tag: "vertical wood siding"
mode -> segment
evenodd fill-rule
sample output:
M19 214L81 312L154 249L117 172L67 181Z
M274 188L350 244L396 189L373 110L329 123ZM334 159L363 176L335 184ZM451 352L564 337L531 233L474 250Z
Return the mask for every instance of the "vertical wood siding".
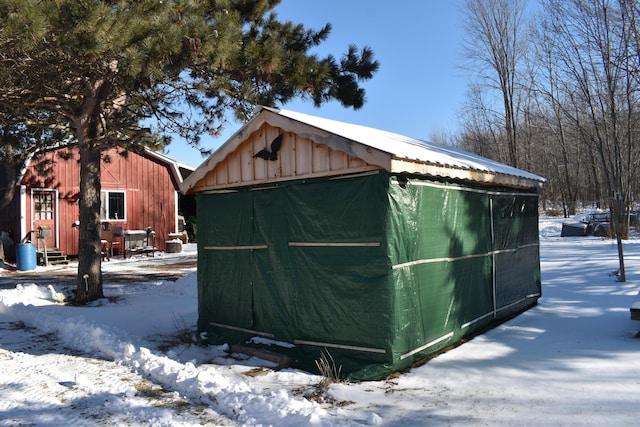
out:
M125 158L114 149L106 153L110 161L101 164L101 180L102 190L113 191L124 191L126 200L126 221L110 221L112 225L118 225L126 229L144 229L150 225L156 232L156 246L161 250L165 250L165 242L169 233L175 231L176 196L177 185L172 178L169 166L151 157L130 152ZM62 149L57 151L48 153L33 160L24 177L23 184L27 185L27 223L29 227L32 223L31 212L31 188L43 188L58 189L58 248L68 254L77 255L77 245L78 231L71 226L79 217L77 200L79 195L79 171L78 154L76 149ZM38 166L48 162L50 167L46 176L40 176L37 172ZM15 210L19 204L18 195L14 200L12 206L2 213L2 218ZM69 155L70 159L64 159L60 154Z
M332 149L328 145L316 143L309 139L292 132L285 132L281 148L277 154L277 160L268 160L253 157L256 153L265 148L271 152L271 142L282 133L281 129L268 124L264 124L252 134L233 151L210 171L206 175L194 189L195 192L220 188L274 182L282 180L312 177L330 176L380 168L369 164L363 160L349 155L344 152Z

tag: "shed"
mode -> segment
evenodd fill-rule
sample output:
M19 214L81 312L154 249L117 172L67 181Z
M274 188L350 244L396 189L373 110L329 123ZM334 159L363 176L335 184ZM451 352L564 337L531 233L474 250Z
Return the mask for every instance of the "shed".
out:
M122 148L114 148L104 152L101 167L101 221L104 227L121 228L124 233L144 230L149 226L155 231L155 246L160 250L165 250L165 243L171 233L179 231L178 216L181 201L180 188L183 178L193 172L194 168L146 148L138 153L129 150L124 156ZM49 253L59 253L66 260L67 255L77 255L78 251L79 191L80 179L79 152L76 144L64 144L53 149L39 152L30 158L20 175L16 193L11 204L0 213L0 230L10 233L16 243L25 238L30 238L41 247L49 247ZM38 229L47 229L44 239L34 240Z
M438 145L381 130L263 106L256 115L183 182L183 193L197 193L199 330L211 344L267 345L294 358L303 369L316 370L315 363L327 351L345 376L354 379L376 379L404 368L490 325L535 305L541 294L538 230L538 191L545 181L541 177L452 147Z

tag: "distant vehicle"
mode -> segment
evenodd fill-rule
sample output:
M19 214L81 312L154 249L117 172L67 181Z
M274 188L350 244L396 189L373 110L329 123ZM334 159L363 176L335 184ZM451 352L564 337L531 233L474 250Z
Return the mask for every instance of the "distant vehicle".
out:
M561 233L561 237L583 236L595 236L608 237L611 235L610 218L610 212L592 212L578 215L574 218L574 222L563 223Z

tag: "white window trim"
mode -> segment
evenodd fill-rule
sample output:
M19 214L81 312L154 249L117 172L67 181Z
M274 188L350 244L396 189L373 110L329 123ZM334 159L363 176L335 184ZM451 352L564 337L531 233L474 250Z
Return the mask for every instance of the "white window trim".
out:
M101 206L100 213L100 221L114 221L123 222L127 221L127 196L126 191L122 190L101 190L101 203L104 202L104 205ZM123 194L124 198L124 218L108 218L109 206L109 193L119 193Z

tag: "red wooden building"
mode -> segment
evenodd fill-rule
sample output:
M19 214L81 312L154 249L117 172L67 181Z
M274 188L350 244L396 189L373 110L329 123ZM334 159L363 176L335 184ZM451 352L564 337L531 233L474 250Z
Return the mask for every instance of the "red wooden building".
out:
M169 238L168 234L178 232L178 215L181 199L179 192L181 181L195 169L149 149L140 154L129 152L122 156L122 150L113 149L105 153L101 168L101 220L112 227L120 227L124 230L144 230L151 226L155 233L155 246L160 250L165 250L165 243ZM69 146L33 156L21 174L20 184L16 191L12 204L0 213L0 230L9 233L16 244L31 233L33 243L43 245L42 240L36 242L36 233L39 228L45 230L47 248L55 248L67 255L77 255L78 248L79 188L79 167L77 147Z

